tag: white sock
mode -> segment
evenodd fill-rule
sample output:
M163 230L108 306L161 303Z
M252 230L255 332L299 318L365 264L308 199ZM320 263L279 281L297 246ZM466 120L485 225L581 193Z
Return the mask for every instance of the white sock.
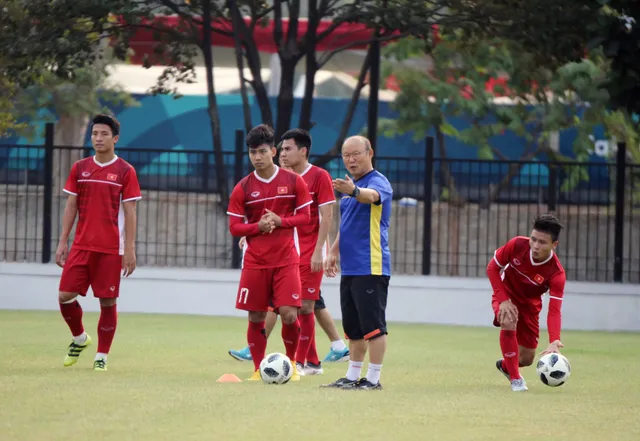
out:
M87 338L87 334L88 333L84 332L83 333L77 336L73 336L73 339L75 343L81 345L85 343Z
M344 351L346 348L346 346L343 340L339 340L331 342L331 350L336 351Z
M363 362L355 362L350 360L349 362L349 366L347 371L346 378L351 381L355 381L359 379L361 374L361 370L363 365Z
M382 365L380 364L375 364L369 363L367 372L366 379L374 385L379 383L380 379Z
M103 353L97 353L95 357L95 361L100 360L104 360L106 363L107 359L107 354Z

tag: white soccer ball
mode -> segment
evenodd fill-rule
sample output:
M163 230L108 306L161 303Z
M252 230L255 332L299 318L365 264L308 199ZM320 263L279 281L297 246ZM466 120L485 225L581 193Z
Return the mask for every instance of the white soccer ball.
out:
M570 363L566 357L558 353L550 353L541 357L537 364L536 369L540 379L545 385L552 387L557 387L563 385L569 378L571 371Z
M265 358L261 361L259 369L261 377L264 383L269 384L285 384L292 378L293 368L291 361L286 355L279 353L272 353L265 356Z

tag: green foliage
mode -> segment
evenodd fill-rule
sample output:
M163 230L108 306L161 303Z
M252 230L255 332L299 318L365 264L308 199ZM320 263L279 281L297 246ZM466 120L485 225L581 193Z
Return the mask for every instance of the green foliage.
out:
M0 115L0 134L7 134L9 130L28 136L34 136L34 125L16 124L19 119L26 117L33 121L41 120L52 121L54 114L69 116L107 111L101 102L113 105L134 105L135 101L118 86L109 86L106 82L108 75L107 66L111 60L105 48L105 27L112 26L114 22L110 14L111 8L127 3L123 0L73 2L69 0L50 1L38 0L27 2L9 0L0 19L0 75L9 92L3 95L0 104Z

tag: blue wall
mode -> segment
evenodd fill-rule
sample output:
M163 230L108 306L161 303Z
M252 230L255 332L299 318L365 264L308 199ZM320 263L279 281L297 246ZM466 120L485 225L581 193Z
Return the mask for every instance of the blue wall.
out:
M212 143L208 115L206 111L207 101L206 96L186 96L176 100L168 96L134 95L141 106L112 109L122 124L122 133L118 146L163 150L176 148L202 150L210 150ZM319 98L314 101L313 119L317 124L312 131L314 143L313 149L315 154L323 153L333 146L345 116L348 100ZM234 148L234 131L244 127L240 95L218 95L222 127L224 149L231 152ZM411 134L390 138L382 136L378 139L378 152L379 156L422 157L424 153L423 141L414 141ZM493 145L509 158L516 159L520 157L526 141L509 131L493 140ZM447 153L450 158L472 159L477 157L477 148L447 137ZM349 134L359 133L366 126L367 110L367 100L362 100L358 103ZM561 134L560 148L563 155L572 156L572 144L575 138L575 131L567 131ZM15 137L1 142L8 144L42 144L42 138L28 139ZM380 118L395 118L395 113L388 103L382 102L379 109ZM254 126L262 121L258 106L253 99L251 105ZM455 118L450 121L459 130L468 124L463 118ZM301 100L296 99L292 126L297 124ZM86 145L90 145L90 138L87 134ZM594 160L601 157L592 154ZM271 102L275 110L275 99ZM601 133L595 135L603 137Z

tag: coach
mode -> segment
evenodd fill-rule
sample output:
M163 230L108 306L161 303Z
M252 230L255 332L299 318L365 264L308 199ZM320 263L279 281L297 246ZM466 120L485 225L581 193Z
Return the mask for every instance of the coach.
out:
M373 152L369 140L361 136L347 138L342 147L342 157L346 168L353 178L337 179L333 181L334 190L343 194L340 204L341 219L339 232L324 265L328 277L334 277L337 272L337 258L339 252L341 271L340 293L343 327L349 341L350 359L346 376L326 386L347 389L363 389L372 390L381 389L380 374L386 347L387 328L385 314L391 266L388 238L393 190L387 178L372 167ZM369 364L366 377L361 378L361 371L369 342Z

